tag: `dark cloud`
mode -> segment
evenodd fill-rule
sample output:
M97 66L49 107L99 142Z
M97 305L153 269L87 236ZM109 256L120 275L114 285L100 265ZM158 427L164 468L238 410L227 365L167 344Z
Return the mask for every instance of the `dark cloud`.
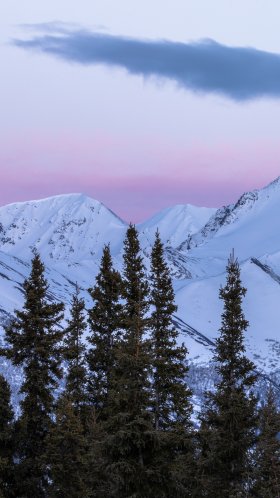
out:
M50 24L43 34L34 36L28 40L15 40L14 44L24 49L40 51L58 57L67 61L85 65L105 64L106 65L125 68L129 73L146 77L157 77L173 80L186 89L199 92L221 94L237 101L255 99L263 97L280 98L280 55L245 47L231 47L225 46L211 40L207 40L191 43L180 43L162 40L158 41L139 40L135 39L81 30L72 30L62 29L58 33L58 23L52 33Z
M80 25L76 23L72 23L59 21L50 21L52 22L36 23L37 24L31 23L23 23L18 26L28 31L50 33L55 34L53 33L59 34L66 33L70 34L74 32L74 31L78 32L80 28ZM105 25L99 24L90 25L90 29L98 31L105 31L108 29Z

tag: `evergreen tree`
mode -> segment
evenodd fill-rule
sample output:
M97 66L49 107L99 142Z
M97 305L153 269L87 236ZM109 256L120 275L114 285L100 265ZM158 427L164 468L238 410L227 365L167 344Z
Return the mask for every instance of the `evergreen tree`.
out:
M156 444L152 423L150 387L149 377L151 373L151 354L150 345L145 336L148 326L148 320L146 316L149 307L148 294L148 286L145 276L145 270L140 252L138 236L135 226L130 225L127 231L124 247L123 293L124 303L124 335L116 349L116 360L113 371L111 387L109 393L109 416L105 427L106 433L105 444L108 476L111 486L107 496L120 498L131 497L139 498L151 496L151 483L153 472L151 465L154 445Z
M66 381L66 395L71 401L77 413L80 413L83 407L85 407L87 399L86 387L87 377L86 361L85 357L86 353L86 348L83 342L83 335L87 327L87 324L85 318L85 305L84 301L79 295L79 289L76 285L76 291L72 298L71 309L71 316L68 321L67 319L68 325L65 331L64 344L64 357L68 364L68 371Z
M260 431L256 447L255 458L255 467L253 491L253 496L260 498L280 498L280 414L277 408L275 397L271 387L268 392L266 403L260 410L259 425Z
M15 318L6 329L6 341L8 345L4 352L7 358L11 359L12 363L23 368L24 378L20 391L25 396L21 402L21 415L17 423L17 469L18 485L17 498L36 496L36 498L45 497L47 488L46 471L43 459L46 437L51 427L54 407L54 392L62 375L61 366L62 354L61 343L63 332L59 327L63 314L63 303L51 303L48 298L48 284L44 277L44 266L38 254L34 255L30 277L23 283L24 295L24 305L22 310L15 312Z
M191 421L192 406L190 401L191 393L186 384L186 377L188 370L186 363L187 348L183 345L177 346L178 333L172 322L172 317L177 308L174 302L175 298L168 266L164 260L163 247L158 230L157 232L151 255L151 298L152 312L150 322L152 338L153 360L153 396L154 428L158 431L162 446L159 456L161 460L161 473L165 482L165 489L169 489L170 495L179 496L179 489L182 497L189 496L191 480L194 472L194 460L193 433Z
M187 348L183 345L177 347L178 332L173 324L172 319L174 313L177 309L174 300L175 298L168 267L164 260L163 249L163 245L157 232L156 237L151 256L151 303L153 307L150 322L152 337L154 374L153 375L154 399L153 405L154 411L154 422L156 430L166 430L173 429L178 423L189 424L192 409L190 401L191 392L186 385L186 376L188 369L186 362Z
M13 493L13 475L14 471L13 466L13 423L13 412L10 400L10 388L4 377L0 374L0 498L6 498L14 496Z
M49 464L50 472L50 480L51 484L48 496L56 498L86 498L91 496L88 484L89 465L88 458L88 449L83 426L81 422L79 414L76 412L71 400L66 396L62 396L58 403L56 414L56 423L53 427L47 439L47 460Z
M255 440L256 424L256 399L251 391L256 379L254 364L245 356L244 333L248 326L242 310L242 299L247 290L241 285L239 264L232 253L227 266L227 281L225 287L220 290L220 297L224 302L220 332L220 336L216 341L214 358L217 363L217 370L219 377L215 392L207 394L205 407L202 416L201 432L200 433L202 446L201 461L201 478L202 488L198 496L226 498L233 498L247 496L249 477L251 472L250 463L250 454Z
M95 286L88 290L94 302L93 306L89 311L89 322L91 333L88 338L88 340L91 346L88 351L87 358L89 370L88 386L89 396L91 403L97 410L97 415L104 417L104 408L106 407L111 373L113 367L114 361L113 347L118 338L120 333L121 321L120 314L122 307L119 302L121 289L121 276L113 267L109 244L104 247L99 273L97 276Z

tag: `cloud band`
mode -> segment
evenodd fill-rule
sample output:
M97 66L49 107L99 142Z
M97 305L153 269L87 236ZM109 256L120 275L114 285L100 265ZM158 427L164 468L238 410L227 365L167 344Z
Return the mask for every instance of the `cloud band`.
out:
M174 81L183 88L196 92L220 94L237 101L242 101L267 97L280 98L280 55L251 48L243 47L229 47L218 43L212 40L205 40L192 43L180 43L162 40L156 41L141 40L82 30L53 29L48 29L42 34L36 35L28 40L13 40L15 45L24 49L40 51L60 58L66 61L86 65L93 65L102 64L126 69L129 73L146 77L156 77Z

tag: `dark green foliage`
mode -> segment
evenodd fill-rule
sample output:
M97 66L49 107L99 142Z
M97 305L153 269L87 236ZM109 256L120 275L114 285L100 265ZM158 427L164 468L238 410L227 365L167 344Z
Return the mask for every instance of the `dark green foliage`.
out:
M145 337L148 325L146 315L149 306L148 297L148 286L145 276L145 270L142 260L137 232L134 226L129 225L124 245L123 297L124 301L124 336L116 347L116 359L112 375L112 382L109 394L109 416L105 426L106 434L105 445L108 476L111 486L108 496L113 497L143 497L148 498L151 494L151 482L153 478L153 470L152 466L153 452L157 442L155 437L150 409L151 403L149 377L151 373L151 351L150 344Z
M38 254L33 257L30 277L25 281L23 286L25 297L23 310L15 312L15 318L6 329L6 341L8 345L5 351L6 357L12 360L12 364L23 367L24 377L20 392L24 395L21 405L22 414L16 424L17 446L16 458L18 462L17 469L18 488L17 497L34 497L38 498L46 496L46 489L47 485L45 467L42 457L45 450L45 441L50 429L54 406L54 391L62 375L61 366L62 354L61 343L63 332L59 327L63 314L63 303L50 303L48 299L48 286L44 276L44 266Z
M214 393L207 393L201 416L201 426L196 438L191 421L191 393L186 384L188 369L186 362L187 348L177 345L178 333L172 321L176 308L170 273L164 260L163 245L157 232L151 256L150 290L147 281L136 228L130 224L125 240L123 277L113 267L109 246L105 246L95 286L89 290L94 306L89 310L90 348L87 354L82 339L87 327L84 300L80 298L78 289L72 298L71 315L65 332L59 325L63 316L63 304L50 302L43 265L37 253L33 259L30 277L24 283L25 300L23 310L15 312L15 318L6 329L6 347L0 352L23 370L21 416L14 423L8 383L0 375L0 498L246 498L280 498L280 417L272 390L268 392L267 402L257 415L256 399L252 392L256 378L254 365L245 355L244 334L248 325L242 310L242 300L246 292L241 282L239 264L232 254L228 262L226 286L219 291L224 304L220 334L215 345L214 356L218 377ZM55 404L55 391L62 376L61 362L64 358L68 363L65 391Z
M174 302L175 297L168 267L164 260L163 245L157 232L151 256L151 299L152 311L150 323L153 359L153 397L152 404L154 415L154 425L161 443L158 453L158 464L164 486L170 496L190 496L191 490L191 483L194 472L194 460L193 431L191 421L192 406L190 398L191 393L186 384L186 377L188 370L186 363L187 348L183 345L177 346L178 333L172 322L172 317L177 308Z
M85 498L89 497L88 478L90 472L88 458L88 449L83 426L81 422L80 417L76 412L71 401L64 395L60 400L56 412L56 423L52 429L47 440L47 460L49 465L51 484L48 496L56 498Z
M277 409L275 397L271 387L268 392L266 403L260 410L260 414L259 427L260 431L257 443L255 455L255 466L253 492L253 497L264 498L280 498L280 414Z
M87 358L89 370L88 385L89 398L91 403L96 409L98 417L104 416L104 409L107 403L108 392L110 384L110 377L114 362L113 347L119 335L121 324L121 320L120 313L122 308L119 302L121 287L121 276L113 267L111 255L109 246L105 246L103 252L99 273L97 276L95 286L89 292L94 302L93 306L89 311L89 322L91 333L88 338L88 340L91 346L87 354Z
M245 496L251 474L250 455L255 439L256 425L256 400L252 392L256 377L254 364L245 357L244 333L248 325L242 310L242 299L246 291L241 282L239 264L232 254L228 262L227 271L227 283L220 291L220 297L224 302L220 335L216 342L214 358L217 363L217 369L219 377L215 393L207 393L206 402L202 415L202 421L200 435L202 448L200 466L202 488L199 496L226 498Z
M153 357L153 365L154 369L153 378L154 399L153 403L154 415L154 422L156 430L166 430L173 429L177 424L190 425L190 416L192 410L190 400L191 393L186 384L186 377L188 370L186 363L187 348L183 345L177 346L178 333L172 322L172 317L177 308L174 302L175 298L171 279L168 268L164 260L163 251L163 245L157 231L155 242L152 250L151 261L151 295L152 313L150 321L150 327L152 335Z
M12 494L13 484L13 444L13 412L10 401L10 389L8 384L4 377L0 374L0 498L5 498L15 496Z
M111 484L110 480L110 476L108 476L107 467L108 461L106 457L105 447L106 435L104 428L105 421L96 420L96 413L93 407L90 406L87 415L85 429L85 436L87 447L87 453L86 457L88 464L87 487L90 491L89 496L91 498L103 498L110 497Z
M65 331L64 344L64 357L68 364L68 369L66 381L66 395L71 401L77 413L80 412L83 406L85 407L87 399L86 387L87 375L85 353L86 355L86 348L82 340L87 324L85 318L85 304L83 299L79 295L79 290L77 286L76 291L72 298L71 309L71 316L68 321L68 325Z

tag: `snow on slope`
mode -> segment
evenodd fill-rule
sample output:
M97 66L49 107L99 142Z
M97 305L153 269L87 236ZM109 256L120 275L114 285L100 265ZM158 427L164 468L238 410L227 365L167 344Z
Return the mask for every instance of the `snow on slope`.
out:
M188 325L183 325L181 339L186 341L193 362L206 364L211 356L211 343L217 334L220 324L221 303L218 298L219 288L225 281L225 268L229 253L233 247L241 263L242 272L241 276L248 290L244 305L250 324L247 337L248 351L259 367L269 371L279 369L280 346L278 335L280 288L280 180L278 179L263 189L244 194L235 204L217 210L186 205L166 209L137 227L146 262L154 237L155 231L158 227L166 246L166 256L173 273L179 317ZM116 266L121 269L122 261L121 254L123 238L127 228L126 224L99 202L78 193L36 201L14 204L0 208L0 309L11 313L14 307L19 307L22 298L19 283L28 274L32 248L37 247L47 265L47 277L50 281L50 289L54 296L67 302L75 281L79 282L85 291L93 282L104 243L110 243Z
M113 252L118 252L121 247L121 242L126 230L126 224L101 203L81 194L70 194L57 196L37 201L24 202L11 204L0 208L0 249L4 252L30 260L31 251L34 247L38 249L44 260L54 264L58 262L75 263L100 257L104 243L110 243Z
M0 207L0 308L5 309L10 313L20 302L20 287L30 268L29 264L32 257L32 251L37 248L46 265L51 288L55 295L61 296L59 279L57 275L62 275L61 279L77 282L85 289L92 285L99 266L100 258L104 244L109 243L116 267L121 269L122 263L121 255L124 237L127 229L127 224L119 218L101 203L82 194L70 194L51 197L43 200L16 203ZM157 216L162 228L172 233L172 223L178 214L177 233L179 233L179 222L182 223L182 233L187 224L190 230L200 227L206 219L210 217L213 210L209 210L207 215L205 208L197 208L190 206L181 206L179 210L175 207L171 220L170 213L172 209L166 210ZM145 235L141 232L140 237L142 246L145 251L145 260L148 264L148 257L157 227L155 218L145 223ZM174 274L186 276L185 263L176 253L167 255ZM68 286L62 284L62 299L67 301ZM1 276L1 265L7 269ZM184 224L184 213L187 219Z
M226 281L225 269L228 257L233 248L241 264L241 278L248 290L244 303L244 310L250 324L246 337L248 353L260 369L267 371L280 371L280 333L279 329L280 317L280 236L280 178L263 189L244 194L236 204L222 208L215 213L203 229L193 236L190 242L180 245L180 252L185 255L186 262L193 278L175 282L175 287L179 317L201 332L212 342L219 331L222 303L218 298L220 286ZM189 345L191 356L195 360L207 362L211 356L211 350L203 349L192 341Z
M112 254L116 255L121 252L123 239L128 225L101 203L82 194L70 194L52 197L42 200L16 203L0 207L0 248L3 252L29 259L31 252L34 247L38 249L44 260L55 264L59 262L76 263L99 258L105 243L110 243ZM192 235L202 227L216 210L211 208L202 208L189 205L182 205L164 210L145 222L137 226L143 247L150 247L153 242L155 230L159 228L164 242L174 247L184 240L188 234Z
M101 203L82 194L71 194L57 196L37 201L24 202L11 204L0 208L0 250L8 254L30 261L35 246L45 263L50 266L64 273L68 273L71 266L71 278L78 281L85 280L89 281L89 274L93 278L98 269L100 258L104 244L110 243L111 251L117 268L121 269L121 253L123 245L123 241L127 228L127 224L119 218ZM140 241L144 251L146 264L148 259L155 232L158 227L163 234L164 241L168 237L169 243L177 245L178 241L184 240L187 233L191 235L205 224L215 210L185 205L165 210L143 224L137 226L140 232ZM188 276L185 266L177 252L170 249L167 255L173 274L180 278ZM176 222L176 229L173 238L172 233Z
M191 276L202 278L223 273L228 255L233 249L241 262L253 257L270 266L280 273L280 218L278 214L280 210L280 180L279 178L264 188L246 193L234 204L218 209L203 228L179 246L179 252L185 256Z
M244 313L249 322L246 338L247 351L252 360L262 369L269 371L280 368L280 335L279 331L280 317L280 285L258 266L248 259L241 267L241 276L243 285L248 289L243 304ZM220 286L225 284L226 278L225 274L219 275L204 279L189 280L176 286L176 299L178 306L178 316L202 333L212 342L217 337L220 326L220 320L223 304L219 297ZM195 361L207 363L211 358L211 348L203 348L194 341L188 341L188 346L190 353L190 358Z
M149 243L153 243L153 235L158 228L162 240L167 246L177 247L189 237L197 232L206 225L209 219L218 210L214 208L197 207L189 204L185 205L177 205L173 207L167 208L161 211L148 220L143 223L138 225L138 229L143 238L145 237Z
M18 309L22 306L23 300L23 281L29 276L31 268L30 262L24 261L16 257L0 251L0 321L6 318L13 313L14 309ZM62 275L61 273L53 268L46 267L46 271L45 273L50 287L48 296L50 300L61 300L67 305L70 301L71 295L74 291L75 287L75 281L72 281L69 276Z
M236 204L222 208L216 212L202 230L193 236L191 243L192 247L201 246L194 250L198 258L203 252L202 246L207 245L207 252L209 256L224 256L225 250L228 254L234 247L240 258L245 259L254 256L261 256L279 251L280 247L280 240L279 236L280 230L280 218L278 214L280 211L280 177L266 187L262 189L243 194ZM180 249L187 249L186 244Z

